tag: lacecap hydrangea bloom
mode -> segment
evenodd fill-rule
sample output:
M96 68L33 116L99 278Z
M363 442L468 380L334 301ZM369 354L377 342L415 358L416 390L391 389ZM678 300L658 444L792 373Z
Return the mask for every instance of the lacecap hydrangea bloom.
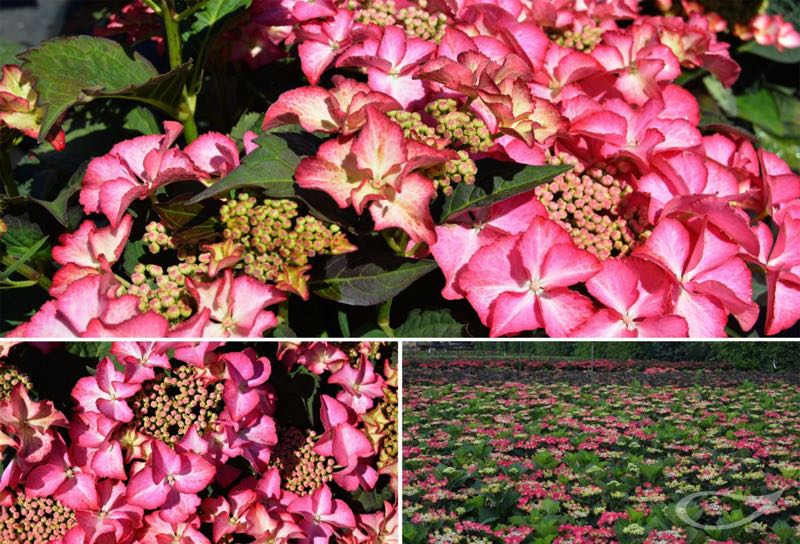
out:
M387 345L314 343L282 345L271 360L252 349L215 344L119 342L91 369L93 373L64 386L71 387L70 401L64 411L37 395L35 382L9 363L0 367L0 450L8 460L0 479L0 541L50 544L107 543L216 543L248 539L253 542L344 543L398 542L396 511L397 475L397 376ZM309 380L316 384L311 392L306 391Z

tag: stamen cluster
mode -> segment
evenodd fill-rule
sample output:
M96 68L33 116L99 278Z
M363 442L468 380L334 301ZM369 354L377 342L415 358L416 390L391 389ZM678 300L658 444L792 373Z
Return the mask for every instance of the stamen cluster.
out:
M9 365L0 366L0 400L4 400L9 398L13 390L18 384L22 384L25 389L30 391L32 387L31 381L27 375L19 371L16 367Z
M207 266L204 262L197 263L198 258L189 258L186 262L169 266L166 271L160 266L152 264L145 265L141 263L135 265L129 286L121 286L118 290L118 295L135 295L139 297L139 311L153 310L173 322L185 320L192 315L193 310L189 302L191 298L186 288L186 279L195 276L207 273Z
M554 42L561 46L583 52L590 53L602 40L604 32L603 28L592 26L585 26L577 30L566 29L562 32L553 34L551 36Z
M142 239L145 244L145 247L153 254L158 254L160 251L168 249L175 249L175 245L171 236L167 234L165 226L161 223L153 221L149 223L145 228L145 233Z
M0 506L0 544L29 543L46 543L55 541L64 536L76 523L74 512L53 498L46 497L38 498L28 497L23 494L18 494L10 506Z
M536 195L545 207L551 218L569 232L578 247L589 251L602 259L624 255L631 251L639 239L638 233L643 232L643 224L626 214L626 197L634 191L625 181L617 177L618 171L614 166L601 166L588 168L576 158L563 153L548 157L548 163L552 165L571 164L573 169L536 189Z
M447 27L447 15L441 12L435 13L430 12L425 9L427 2L423 1L417 6L413 5L398 9L393 0L373 0L362 5L354 0L349 3L348 8L356 10L356 21L365 24L375 24L379 26L397 25L402 27L405 31L407 36L430 40L438 43L442 38Z
M211 381L196 368L188 365L175 367L170 373L163 373L158 380L147 382L142 391L133 401L134 425L139 431L171 444L178 442L193 424L201 435L215 428L219 416L223 409L223 395L224 383L220 381Z
M333 479L333 473L335 466L335 460L331 458L325 458L312 450L317 442L317 433L310 429L304 431L295 427L283 427L278 429L279 441L274 450L271 464L279 469L285 488L300 495L307 495Z
M349 244L344 234L337 225L327 225L311 215L300 215L297 202L285 199L266 199L259 205L256 198L241 192L236 199L223 205L220 212L224 227L223 236L244 246L244 273L264 282L277 281L290 270L307 266L311 257L334 254Z
M484 121L469 111L463 111L459 109L459 103L451 98L442 98L430 102L426 107L426 112L432 116L436 122L436 133L441 137L451 141L450 146L454 148L465 147L472 153L485 151L493 145L491 134Z

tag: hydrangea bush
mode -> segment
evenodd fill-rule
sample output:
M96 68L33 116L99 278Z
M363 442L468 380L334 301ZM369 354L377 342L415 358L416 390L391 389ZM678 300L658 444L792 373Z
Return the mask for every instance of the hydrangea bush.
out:
M397 482L397 377L394 345L375 343L331 343L257 344L255 348L232 344L119 342L105 345L82 344L37 346L65 362L57 380L41 360L42 354L31 344L14 347L0 368L0 449L5 461L0 482L0 542L35 542L40 544L257 542L352 543L398 542L396 510Z
M800 35L794 27L798 12L785 2L569 0L483 2L380 0L140 0L96 15L92 35L49 40L5 65L0 83L0 172L5 186L2 245L4 306L10 309L3 325L18 337L131 336L389 335L515 335L656 337L795 334L800 311L800 254L794 241L800 221L800 132L795 63L800 61Z

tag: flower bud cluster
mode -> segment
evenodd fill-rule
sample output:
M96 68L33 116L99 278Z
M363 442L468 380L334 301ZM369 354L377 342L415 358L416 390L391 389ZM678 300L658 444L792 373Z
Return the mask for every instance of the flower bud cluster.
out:
M410 112L403 110L395 110L387 113L388 116L403 129L405 138L414 140L423 143L432 147L439 147L439 141L435 129L427 124L423 121L420 113L416 112Z
M284 486L288 490L301 495L309 494L326 483L332 480L335 463L333 458L326 458L313 451L317 438L315 431L311 430L303 431L295 427L278 427L279 441L273 450L271 464L279 469Z
M34 498L19 493L11 506L0 506L0 543L46 543L60 540L76 523L74 512L56 500L48 497Z
M578 247L592 252L600 259L623 255L630 252L638 240L637 234L640 230L640 226L635 219L626 215L626 197L633 192L632 187L617 177L618 171L614 166L587 168L577 158L562 153L547 158L550 165L572 164L574 169L538 187L535 193L547 210L550 217L568 231Z
M199 264L195 258L189 258L184 262L177 265L169 266L166 271L160 266L152 264L147 265L140 263L135 265L129 286L121 286L118 290L117 295L134 295L139 297L139 310L143 312L152 310L167 318L170 322L175 323L186 319L192 315L193 310L189 303L192 299L186 287L186 278L207 273L207 267L201 256Z
M162 250L175 249L175 246L172 237L167 234L164 225L158 222L153 221L148 224L145 229L145 233L142 239L145 244L145 247L153 254L157 254Z
M173 369L171 373L163 373L159 379L147 382L142 391L133 401L132 406L134 413L133 423L137 430L171 444L178 442L193 424L200 435L215 428L218 418L224 407L223 398L224 383L220 381L209 381L206 376L201 376L199 370L192 366L182 365Z
M585 26L579 30L575 31L568 29L552 36L553 41L564 47L587 53L589 53L601 42L604 31L602 28L589 26Z
M436 121L436 133L441 137L450 141L453 148L465 147L472 153L485 151L493 145L491 135L483 120L475 116L471 111L460 111L458 102L451 98L441 98L427 104L426 110Z
M221 217L225 228L222 236L241 244L245 249L243 260L245 273L264 282L276 281L290 269L306 266L311 258L318 255L335 254L351 246L338 225L327 225L311 215L300 216L297 202L285 199L266 199L260 204L246 193L240 193L237 198L221 206Z
M354 345L348 349L347 353L351 359L356 360L361 356L365 356L369 359L376 361L381 359L381 350L385 347L386 343L384 342L374 342L364 341Z
M10 365L0 366L0 400L4 400L9 398L14 388L21 383L27 391L31 391L32 385L28 376L20 371L15 367Z
M356 11L355 20L363 24L375 24L379 26L397 25L403 27L407 36L433 41L437 43L441 40L447 27L447 16L443 13L432 13L427 11L422 3L418 6L411 5L397 10L394 0L374 0L363 4L355 0L351 0L348 4L348 9Z
M457 150L458 158L450 160L440 166L430 169L426 172L433 181L436 188L441 190L444 195L448 195L452 194L455 184L464 183L471 185L475 183L477 172L477 165L470 157L468 152L464 150Z

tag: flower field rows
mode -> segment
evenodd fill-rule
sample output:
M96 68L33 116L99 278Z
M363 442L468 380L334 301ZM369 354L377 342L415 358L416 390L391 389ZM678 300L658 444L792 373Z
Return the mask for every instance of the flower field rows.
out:
M491 370L482 372L463 366L452 373L419 368L412 361L404 366L404 543L588 543L800 543L800 384L796 373L773 376L761 372L760 384L741 380L756 373L703 371L699 383L682 370L651 377L658 386L621 378L629 372L548 372L550 381L492 381ZM642 370L632 377L648 377Z

